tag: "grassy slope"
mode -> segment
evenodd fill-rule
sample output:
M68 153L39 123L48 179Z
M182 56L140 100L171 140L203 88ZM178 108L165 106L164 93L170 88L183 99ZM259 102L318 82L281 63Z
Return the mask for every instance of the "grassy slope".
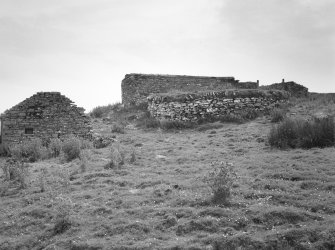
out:
M118 169L103 169L110 156L110 148L87 150L88 161L86 172L81 172L79 159L69 163L62 163L61 158L30 164L29 187L18 191L13 183L6 195L0 198L0 249L115 249L172 249L177 246L181 249L258 249L264 248L273 249L329 249L335 246L335 152L334 148L304 150L299 149L284 151L273 149L266 145L266 137L271 126L270 122L265 118L259 118L254 121L242 125L226 124L217 128L203 131L187 130L180 132L164 132L157 130L146 131L127 129L125 134L116 135L122 150L126 151L126 164ZM210 169L210 161L228 161L233 163L239 176L233 190L233 198L230 206L216 206L210 203L211 194L209 188L200 180ZM62 233L55 232L56 217L67 213L70 215L71 226ZM111 126L97 119L94 126L99 133L108 134ZM304 116L314 112L315 108L307 109L300 103L291 111ZM129 156L133 147L136 151L136 163L129 163ZM39 176L43 176L46 192L41 193ZM41 173L44 168L47 174Z

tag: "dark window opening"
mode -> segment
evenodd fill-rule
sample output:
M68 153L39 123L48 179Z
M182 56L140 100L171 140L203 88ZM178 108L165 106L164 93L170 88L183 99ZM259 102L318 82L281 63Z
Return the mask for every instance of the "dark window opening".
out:
M25 134L33 134L33 128L25 128Z

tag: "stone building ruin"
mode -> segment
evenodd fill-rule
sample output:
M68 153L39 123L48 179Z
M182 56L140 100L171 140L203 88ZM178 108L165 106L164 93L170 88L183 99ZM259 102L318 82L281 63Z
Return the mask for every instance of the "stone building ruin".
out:
M84 109L76 106L70 99L58 92L39 92L34 95L26 99L5 112L1 116L1 137L2 143L6 144L17 143L34 138L40 138L43 140L48 140L51 138L62 138L67 136L70 134L85 138L90 138L91 129L90 120L84 113Z
M271 109L282 102L286 102L291 95L296 96L306 96L308 93L308 89L294 82L285 82L259 87L259 81L253 82L241 82L233 77L213 77L197 76L173 75L134 74L127 74L122 82L122 103L126 106L139 106L143 104L147 105L151 116L161 119L188 121L193 121L208 117L217 117L228 114L236 114L244 111L248 109L253 109L261 112L267 110Z
M133 73L125 75L125 77L122 81L121 87L122 91L122 103L126 106L140 105L147 102L147 98L150 94L174 92L190 92L213 91L218 91L228 89L257 89L259 86L259 82L240 82L233 77L214 77L198 76L176 75L166 75L144 74L135 74Z
M308 88L304 87L303 85L297 84L297 83L293 81L290 81L286 82L283 78L281 83L274 83L270 85L259 87L262 89L270 89L283 90L289 92L292 96L297 97L307 97L308 95Z

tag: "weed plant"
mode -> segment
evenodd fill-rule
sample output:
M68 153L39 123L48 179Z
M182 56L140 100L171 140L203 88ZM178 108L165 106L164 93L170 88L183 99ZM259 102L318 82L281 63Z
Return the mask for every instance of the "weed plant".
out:
M164 130L168 130L183 129L188 129L193 128L195 127L195 123L191 122L186 122L174 120L172 120L163 119L159 121L160 125L159 127Z
M238 112L237 113L238 117L239 115L243 121L255 120L253 119L255 119L261 115L261 112L253 108L247 108L249 109L244 109Z
M137 119L136 124L137 127L146 128L150 129L151 128L156 128L160 127L160 122L149 114L151 113L147 111L148 112L145 112Z
M28 141L23 141L22 143L13 145L10 148L10 152L11 156L18 160L22 160L31 162L35 162L43 158L46 158L47 150L42 144L42 140L39 138L33 138L32 140Z
M5 172L5 180L9 181L13 181L19 183L19 188L25 189L28 185L28 175L29 177L28 165L27 165L23 162L18 161L14 159L10 159L10 160L6 162L5 166L3 168L4 174Z
M314 147L319 147L321 148L333 146L335 143L335 125L333 117L325 117L323 118L314 118L310 121L300 119L296 119L288 118L279 124L271 128L268 138L269 144L274 147L283 148L304 148L306 149Z
M5 180L10 180L10 170L9 172L10 164L9 166L8 162L4 163L1 165L1 167L4 177Z
M1 145L0 143L0 157L6 157L10 155L10 150L8 146L8 145L2 143Z
M231 196L231 192L234 182L237 178L236 171L235 173L233 164L226 162L212 162L211 165L212 169L202 180L209 186L212 191L213 195L212 200L214 203L227 204Z
M52 140L51 138L49 145L48 144L49 153L50 157L58 157L60 154L62 150L62 142L61 140L57 138L53 138Z
M111 130L112 133L116 133L123 134L125 133L124 126L122 124L118 123L117 124L113 124Z
M6 195L8 192L10 186L10 182L5 180L5 181L0 182L0 197L6 196Z
M93 145L92 141L85 139L82 138L78 138L80 142L80 149L92 149L93 147Z
M64 233L66 231L70 228L72 224L70 216L71 216L72 210L74 205L72 201L69 197L58 196L57 198L56 196L57 204L57 213L55 217L55 222L54 226L53 231L55 235Z
M231 113L233 114L221 115L221 116L217 118L220 122L225 123L234 123L241 124L245 122L245 120L239 115L235 114Z
M64 152L64 156L66 161L71 161L77 158L79 158L81 150L81 140L73 136L71 136L71 137L65 140L62 144L62 151Z
M125 161L125 154L124 150L122 150L119 144L117 144L111 148L110 158L110 162L105 166L106 169L117 168L117 169L124 165Z
M88 155L86 151L82 151L80 155L80 171L81 173L85 173L87 171L88 159Z
M38 185L40 189L41 194L42 193L46 191L46 182L47 172L46 168L42 168L41 171L41 172L38 177Z
M135 162L136 160L136 154L135 147L134 149L133 147L131 152L129 161L131 164Z

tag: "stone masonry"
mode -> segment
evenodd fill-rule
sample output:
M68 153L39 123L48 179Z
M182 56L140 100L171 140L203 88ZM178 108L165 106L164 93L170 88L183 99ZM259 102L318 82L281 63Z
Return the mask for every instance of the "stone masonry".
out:
M247 109L254 109L262 112L267 109L271 109L279 103L284 102L289 98L290 94L286 91L274 90L264 90L252 89L248 90L231 90L212 92L192 93L182 93L173 95L165 94L155 94L148 97L148 109L151 115L152 116L158 119L163 119L185 121L194 121L201 118L212 117L218 117L227 114L237 113Z
M281 83L276 83L269 85L259 87L262 89L271 89L284 90L290 92L292 96L297 97L307 97L308 95L308 88L304 87L303 85L297 84L297 83L293 81L285 82L284 78Z
M43 140L47 140L51 138L61 138L73 134L85 138L89 138L91 129L90 120L84 113L84 109L76 106L71 100L57 92L38 92L38 93L18 104L5 112L1 117L1 131L2 143L10 144L11 143L16 143L38 137Z
M254 89L258 88L259 84L258 82L240 82L233 77L212 77L196 76L174 75L165 75L143 74L127 74L123 80L121 85L122 89L122 103L128 106L139 105L147 102L146 98L151 94L157 93L180 92L184 92L221 91L227 89Z

